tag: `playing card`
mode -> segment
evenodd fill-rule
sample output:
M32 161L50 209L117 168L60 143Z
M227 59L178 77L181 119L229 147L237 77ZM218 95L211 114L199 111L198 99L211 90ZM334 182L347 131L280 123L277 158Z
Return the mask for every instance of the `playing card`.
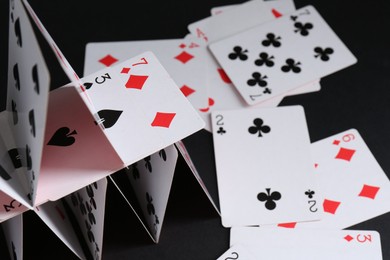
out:
M81 259L101 259L102 253L103 232L107 179L103 178L97 182L95 182L59 200L46 203L36 208L35 212L52 231Z
M174 174L178 155L178 153L174 145L171 145L133 164L126 169L126 174L141 207L143 217L146 221L146 225L154 241L158 243L164 218Z
M3 220L15 214L10 212L17 208L15 207L10 207L10 200L14 205L16 201L23 204L24 207L31 208L30 201L25 195L25 188L21 186L19 179L15 176L23 176L24 172L22 168L22 159L13 139L11 130L8 123L7 111L2 111L0 114L0 180L0 189L3 194L1 195L3 199L5 212L3 213L7 216L0 217ZM25 210L19 211L19 205L18 207L17 212L22 212Z
M129 165L178 141L203 128L204 122L180 90L153 53L146 52L119 64L102 70L83 78L87 93L100 119L98 123L104 130L106 136L125 165Z
M324 198L321 203L324 213L321 221L309 223L298 223L296 227L309 228L338 228L343 229L383 214L390 211L390 206L388 202L390 199L390 181L364 141L362 137L356 129L350 129L316 142L311 145L312 156L315 164L315 173L318 177L321 184L321 188Z
M199 110L202 117L206 124L205 129L211 132L211 120L210 115L211 111L216 110L246 108L250 107L240 95L234 87L231 81L219 64L213 55L208 55L206 58L206 63L208 68L207 79L207 85L209 89L209 105ZM320 90L319 79L288 92L283 95L277 96L259 104L255 107L275 107L281 102L286 95L294 95L316 91ZM281 15L286 14L295 10L293 2L289 0L278 0L276 1L266 1L264 2L270 10L273 10L274 17L273 19L279 18ZM232 6L226 6L223 8L234 8L239 5L234 5ZM275 15L276 10L278 10L277 15Z
M264 229L256 227L232 227L230 235L230 246L238 244L244 246L258 259L268 258L277 260L282 259L322 259L326 260L331 259L373 259L382 260L382 254L380 234L376 231L372 230L354 230L310 229L300 230L278 229Z
M259 25L216 42L209 44L209 48L244 100L250 105L254 105L272 97L275 97L309 82L318 79L345 68L358 61L320 15L313 6L306 6L290 14Z
M318 220L320 216L318 208L311 207L310 200L316 200L319 193L317 183L317 178L314 173L310 153L310 141L304 111L301 106L289 106L284 107L238 110L212 111L212 128L218 188L223 227L269 224L285 222Z
M24 216L21 215L13 217L13 218L1 223L1 227L4 233L5 238L7 243L8 250L11 257L10 259L16 260L19 259L23 259L23 217Z
M82 236L86 242L89 251L92 258L97 260L102 258L103 230L104 224L105 206L107 182L107 178L104 178L91 184L80 190L75 192L64 198L74 214L82 233ZM85 258L89 260L89 257Z
M191 35L187 35L184 39L147 40L112 42L102 42L88 43L86 47L84 69L84 75L86 76L98 70L117 64L146 51L152 51L175 82L182 92L188 99L195 108L202 108L207 106L207 93L205 73L207 68L204 63L205 55L210 55L208 49L200 44L198 39Z
M271 9L267 6L263 0L250 0L232 9L215 16L211 16L192 23L188 25L188 30L205 44L208 44L212 42L237 33L251 27L269 20L273 19L274 15L272 13Z
M245 247L239 244L235 244L235 245L231 247L216 260L231 260L235 259L246 260L254 260L256 259L253 254L248 251Z
M294 1L290 0L273 0L271 1L263 0L266 6L271 9L275 17L279 17L279 14L283 15L293 11L294 9L295 11L295 5ZM239 4L230 4L232 5L214 6L210 11L211 15L216 15L228 10L235 8L239 6Z
M19 175L19 181L21 186L25 188L24 195L28 197L30 205L34 204L41 161L44 131L46 120L46 110L49 87L49 73L28 16L20 0L15 0L10 2L8 69L7 108L10 115L8 120L11 130L15 147L19 153L23 167L20 169L24 172Z

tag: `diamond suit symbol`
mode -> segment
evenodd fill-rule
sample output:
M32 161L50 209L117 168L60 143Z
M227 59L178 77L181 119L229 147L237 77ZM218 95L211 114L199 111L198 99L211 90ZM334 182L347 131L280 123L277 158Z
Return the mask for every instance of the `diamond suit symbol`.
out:
M344 160L349 161L351 160L356 150L354 150L340 147L339 151L335 158Z
M186 85L183 85L180 89L181 91L184 95L186 97L190 95L195 92L195 90L191 88Z
M372 198L370 199L375 199L376 196L378 191L379 191L380 187L372 186L365 184L364 184L360 193L359 192L359 196L363 197Z
M349 242L353 240L355 238L351 237L353 236L347 235L343 238Z
M341 203L341 202L329 200L327 199L325 199L323 203L323 206L324 212L329 212L327 213L335 214L338 208Z
M105 56L98 61L108 67L109 66L118 61L118 59L117 59L109 54Z
M126 87L127 88L142 89L144 85L146 80L148 79L148 76L144 75L130 75L128 80L125 85Z
M185 51L182 52L178 55L174 57L176 59L180 61L184 64L186 63L193 58L194 58L194 56Z
M152 123L151 122L151 126L156 127L162 127L169 128L171 123L174 118L176 114L177 113L171 113L157 112Z

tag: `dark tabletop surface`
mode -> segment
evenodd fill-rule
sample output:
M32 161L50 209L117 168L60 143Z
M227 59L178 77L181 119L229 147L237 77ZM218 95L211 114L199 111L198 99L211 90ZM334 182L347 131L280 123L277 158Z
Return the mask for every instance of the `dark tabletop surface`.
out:
M385 172L389 175L390 169L389 151L390 145L390 41L388 36L390 27L390 2L386 0L370 1L345 1L295 0L296 8L311 4L315 7L357 58L359 63L321 79L322 89L318 92L285 98L280 105L301 104L305 109L310 136L312 142L351 128L356 128L360 133ZM244 2L240 1L217 0L204 2L191 0L183 1L121 1L117 0L105 1L48 1L30 0L30 3L53 38L78 74L83 76L85 45L89 42L118 41L179 38L188 34L187 25L209 15L211 7ZM229 248L229 230L222 227L219 216L205 195L182 158L180 157L175 175L159 244L154 244L111 182L108 187L102 259L216 259ZM78 259L46 226L33 212L26 212L24 216L24 259ZM352 229L378 230L381 235L384 260L390 260L390 212L352 227ZM7 57L8 13L8 0L3 0L0 7L1 31L1 57ZM1 58L1 75L2 91L6 83L7 59ZM190 138L193 140L198 138L205 142L211 142L211 135L203 130ZM204 175L213 174L213 166L204 160L208 165L199 165ZM198 158L210 156L213 152L211 145L209 150ZM2 92L0 106L4 107L4 92ZM3 258L5 248L2 246L0 258Z

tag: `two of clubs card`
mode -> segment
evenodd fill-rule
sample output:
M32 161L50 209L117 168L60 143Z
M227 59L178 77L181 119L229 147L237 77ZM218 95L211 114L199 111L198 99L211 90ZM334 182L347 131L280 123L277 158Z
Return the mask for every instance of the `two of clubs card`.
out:
M325 239L325 248L318 241L318 250L323 250L339 259L354 255L358 252L367 253L374 251L376 256L381 258L380 243L380 234L376 232L344 230L352 226L381 215L390 212L390 181L356 129L350 129L315 142L310 142L304 110L301 106L280 106L282 107L214 111L212 115L213 139L222 225L232 230L236 228L253 229L265 239L260 243L255 234L251 239L237 240L244 255L249 254L259 257L271 254L273 249L281 248L305 237L331 234L345 239L334 241ZM304 256L302 250L294 246L291 253L297 260ZM290 255L289 250L273 259L284 259L283 254ZM275 243L280 237L287 238L286 242ZM338 247L346 249L342 254L337 254ZM276 236L274 240L266 238L268 233ZM231 248L223 256L237 252ZM245 243L256 245L251 248ZM359 241L366 237L371 237L363 241ZM346 235L351 231L351 237Z

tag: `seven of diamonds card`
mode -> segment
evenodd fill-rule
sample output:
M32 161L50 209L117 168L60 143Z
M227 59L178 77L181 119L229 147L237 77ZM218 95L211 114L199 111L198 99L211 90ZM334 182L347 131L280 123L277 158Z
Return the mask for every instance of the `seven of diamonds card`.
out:
M213 111L212 116L212 128L217 176L218 189L221 209L222 224L226 227L281 223L299 221L314 221L320 218L320 208L312 206L312 201L317 201L319 193L309 148L310 142L304 111L301 106L288 106L284 107L240 110L233 110Z
M211 51L225 71L241 95L249 105L257 104L274 96L278 96L313 80L323 77L354 64L357 60L331 28L327 24L313 6L307 6L292 13L242 32L209 45Z

